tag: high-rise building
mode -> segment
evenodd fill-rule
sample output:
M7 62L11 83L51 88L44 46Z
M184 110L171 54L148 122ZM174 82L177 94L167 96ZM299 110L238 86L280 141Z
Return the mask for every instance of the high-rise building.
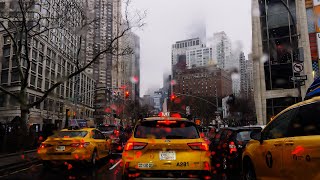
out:
M289 0L284 2L280 1L265 1L253 0L252 3L252 42L252 54L254 74L254 95L258 124L266 124L275 115L287 107L301 100L300 94L304 97L306 91L312 82L312 72L310 48L305 3L305 1ZM299 89L298 83L292 82L292 76L302 76L306 75L308 79L303 84ZM301 68L296 69L292 67L295 64L303 64L303 71L299 72ZM260 10L259 14L256 10Z
M209 64L213 64L213 55L212 48L202 47L200 48L193 49L191 50L187 50L186 53L186 65L188 69L190 69L196 67L208 66Z
M212 42L210 42L210 45L213 49L213 58L214 58L216 62L218 67L223 69L232 73L232 85L233 93L238 96L240 91L240 79L238 73L240 69L239 58L240 52L238 52L232 51L231 41L230 39L224 31L220 32L218 32L213 34Z
M214 33L213 35L213 39L211 43L211 45L213 49L214 58L217 62L218 67L227 70L225 69L230 69L230 68L235 65L231 62L232 55L231 42L229 38L223 30L222 32Z
M140 94L140 42L140 37L135 34L131 32L129 32L126 36L122 38L123 42L122 43L132 50L132 54L127 55L120 58L120 62L118 68L118 82L120 87L124 87L124 91L129 91L130 93L129 99L138 101Z
M74 60L77 58L77 50L81 43L79 36L71 33L66 28L52 29L33 37L28 38L29 43L28 46L31 63L30 72L26 92L30 103L34 102L40 99L49 88L66 76L76 71L76 64ZM43 102L36 106L31 108L28 119L28 125L32 125L55 124L56 128L63 128L65 123L66 111L68 109L70 113L70 118L83 118L88 120L93 119L93 94L95 86L95 81L89 73L84 72L67 80L57 87L52 92ZM1 26L0 31L0 59L4 59L0 62L1 86L6 88L9 92L17 93L21 86L22 79L18 72L18 62L14 60L15 54L13 42L6 31ZM9 122L16 116L20 116L21 109L17 100L11 96L1 93L0 98L0 121L5 122ZM11 9L5 7L19 7L18 1L4 0L0 0L0 11L3 13L11 14L11 10L19 11L19 8ZM50 14L56 14L59 9L57 7L64 9L63 3L58 5L53 3L49 5L46 3L46 11L39 12L39 9L32 9L33 12L46 16ZM76 17L80 17L80 12L74 9L69 12L62 12L75 19L69 23L80 23L81 20ZM7 28L11 28L6 20L0 18ZM22 64L23 68L27 68L26 64Z
M102 122L111 117L111 113L106 113L105 109L110 106L112 100L112 92L119 89L119 86L114 86L114 82L118 83L118 76L113 73L118 71L119 56L114 56L109 53L100 54L100 52L106 50L111 43L112 39L118 36L120 31L121 18L121 0L86 0L87 17L94 17L88 20L89 26L87 27L87 31L82 44L83 52L87 63L93 60L98 54L99 56L92 66L87 69L86 72L92 75L97 82L96 86L95 99L94 103L95 109L95 118L98 122ZM120 39L112 44L118 47L120 46Z
M251 56L250 54L247 61L243 52L242 52L239 59L240 61L240 95L245 98L247 99L251 98L252 94L252 90L253 70L253 66Z
M176 71L174 70L177 69L185 69L186 67L187 60L186 53L189 50L193 50L199 48L201 48L205 46L201 41L200 38L195 38L186 40L180 41L178 41L174 44L172 46L172 61L171 66L172 64L172 72Z

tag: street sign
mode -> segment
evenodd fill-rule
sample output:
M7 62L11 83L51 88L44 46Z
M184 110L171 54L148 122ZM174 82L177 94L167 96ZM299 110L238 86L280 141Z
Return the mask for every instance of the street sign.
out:
M293 64L293 69L294 73L298 73L302 72L304 68L303 63L299 63L295 62Z
M304 75L300 76L296 76L290 77L290 80L293 81L303 81L307 80L307 75Z
M186 106L186 114L189 115L190 115L190 106Z

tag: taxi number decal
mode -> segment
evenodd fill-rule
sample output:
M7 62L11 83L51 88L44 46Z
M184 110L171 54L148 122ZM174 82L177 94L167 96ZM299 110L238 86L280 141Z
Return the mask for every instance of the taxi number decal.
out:
M178 161L177 166L185 166L183 167L188 166L189 166L189 163L187 162L179 162Z

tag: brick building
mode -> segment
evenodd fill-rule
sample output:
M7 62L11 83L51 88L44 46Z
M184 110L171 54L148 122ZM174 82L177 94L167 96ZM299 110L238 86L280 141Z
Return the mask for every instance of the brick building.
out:
M209 66L205 67L201 67L189 69L181 70L177 71L174 76L176 81L176 85L174 85L173 90L175 94L184 94L197 96L202 97L218 97L219 99L228 95L232 94L232 82L231 75L224 70L213 66Z

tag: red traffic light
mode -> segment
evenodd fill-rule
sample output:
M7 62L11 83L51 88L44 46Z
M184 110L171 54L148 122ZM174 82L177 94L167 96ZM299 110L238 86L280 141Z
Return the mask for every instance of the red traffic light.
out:
M128 98L130 94L129 95L129 91L126 91L125 94L125 98Z
M170 99L171 99L172 102L176 97L175 95L171 95Z

